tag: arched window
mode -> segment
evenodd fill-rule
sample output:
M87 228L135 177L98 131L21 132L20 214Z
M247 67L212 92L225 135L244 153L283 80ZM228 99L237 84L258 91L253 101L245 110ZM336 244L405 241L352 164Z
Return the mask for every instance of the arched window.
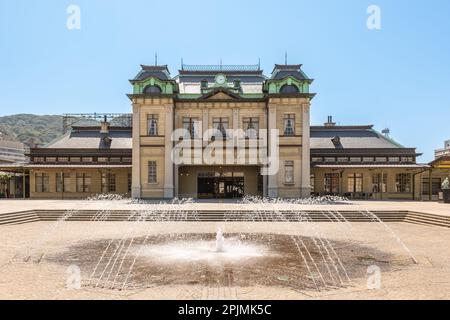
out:
M281 87L280 92L281 93L299 93L299 90L297 86L293 85L285 85Z
M159 86L155 85L149 85L144 88L144 93L147 94L160 94L162 93L162 89Z

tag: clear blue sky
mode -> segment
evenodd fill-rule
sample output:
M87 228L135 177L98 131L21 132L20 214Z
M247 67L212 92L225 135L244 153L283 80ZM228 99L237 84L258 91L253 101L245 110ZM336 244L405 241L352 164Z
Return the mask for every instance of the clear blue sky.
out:
M444 139L450 139L450 0L415 1L403 0L293 0L287 1L243 0L209 1L93 0L39 0L0 0L0 115L21 113L52 114L83 112L131 112L130 104L125 94L132 90L128 80L137 73L140 64L152 64L157 50L160 63L169 64L172 74L176 74L182 56L186 64L215 64L222 58L224 64L255 64L260 57L265 72L270 73L274 63L284 63L284 52L288 50L290 63L302 63L307 74L315 80L312 90L318 94L313 102L312 121L315 125L324 122L327 115L333 115L339 124L374 124L378 130L389 127L394 138L407 147L417 147L424 155L420 161L432 160L434 149L442 145ZM381 8L382 30L372 32L366 27L367 7L375 3ZM67 7L75 3L81 8L81 30L66 29Z

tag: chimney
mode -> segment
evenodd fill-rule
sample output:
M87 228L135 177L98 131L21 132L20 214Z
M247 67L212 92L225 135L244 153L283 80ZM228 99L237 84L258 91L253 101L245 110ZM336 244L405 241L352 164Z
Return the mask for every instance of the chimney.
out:
M104 119L105 120L101 122L101 131L100 129L101 138L105 146L108 147L111 145L112 139L109 135L109 125L110 125L107 121L107 117L105 114Z
M109 133L109 125L111 125L107 122L107 118L105 114L104 119L105 120L101 122L101 128L100 133L106 135L110 134Z
M332 116L328 116L327 121L328 122L324 123L325 127L334 127L336 124L337 123L333 122L333 118Z

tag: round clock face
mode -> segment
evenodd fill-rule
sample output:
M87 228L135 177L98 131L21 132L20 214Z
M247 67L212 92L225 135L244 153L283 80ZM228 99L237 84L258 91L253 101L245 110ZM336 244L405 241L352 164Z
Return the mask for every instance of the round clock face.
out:
M219 74L215 77L217 78L215 79L217 84L222 85L224 85L225 84L227 80L225 75L221 74Z

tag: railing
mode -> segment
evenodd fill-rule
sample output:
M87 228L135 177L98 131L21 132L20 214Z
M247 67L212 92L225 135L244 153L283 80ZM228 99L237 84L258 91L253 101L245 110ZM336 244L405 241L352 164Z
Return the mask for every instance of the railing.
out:
M132 114L112 113L80 113L78 114L63 114L63 132L65 133L69 130L71 126L76 124L80 124L84 126L98 126L100 121L104 121L105 120L109 122L114 126L127 127L132 127Z
M260 66L259 64L253 65L189 65L183 64L182 66L182 70L185 71L210 71L208 72L215 71L260 71Z

